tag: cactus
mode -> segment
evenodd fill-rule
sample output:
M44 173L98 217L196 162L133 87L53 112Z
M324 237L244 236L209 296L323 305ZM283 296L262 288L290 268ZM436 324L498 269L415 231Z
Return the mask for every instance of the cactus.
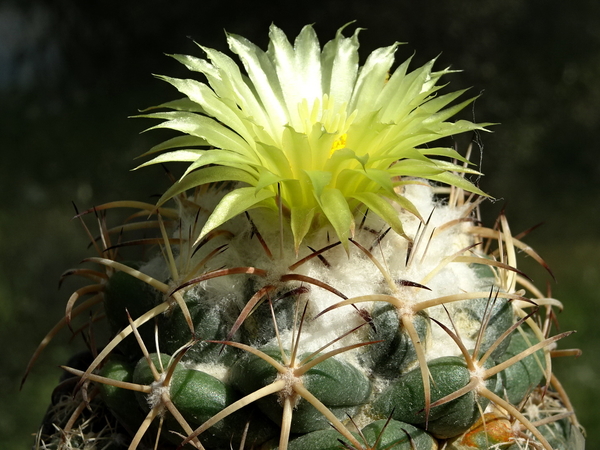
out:
M127 201L105 204L79 214L98 254L85 260L87 266L65 273L85 277L93 283L76 291L68 301L64 318L52 329L33 356L31 365L55 334L92 310L92 320L84 330L90 350L84 361L70 363L38 437L37 448L134 449L157 448L321 450L334 449L583 449L585 439L567 396L552 371L552 357L577 354L577 350L557 350L557 342L570 333L552 334L558 300L541 293L517 266L517 252L524 252L545 266L544 261L511 230L504 212L489 229L479 222L479 206L488 196L466 177L482 175L456 150L439 146L439 139L465 132L486 131L487 124L448 120L475 99L456 101L465 91L440 94L439 80L453 70L433 71L434 60L411 72L408 59L390 73L398 43L372 52L362 67L358 63L358 33L345 37L343 28L321 49L312 26L304 27L292 46L281 30L272 25L266 53L241 36L227 35L229 46L242 62L245 74L230 56L203 46L207 60L185 55L171 55L193 72L200 72L207 81L159 77L179 90L184 97L143 112L142 117L163 120L156 127L183 132L148 151L153 158L140 166L184 161L190 165L155 204ZM135 211L120 225L109 227L107 215L122 207ZM101 234L95 239L82 218L95 211ZM124 259L130 246L144 247L143 257ZM108 343L98 349L99 330L109 330Z

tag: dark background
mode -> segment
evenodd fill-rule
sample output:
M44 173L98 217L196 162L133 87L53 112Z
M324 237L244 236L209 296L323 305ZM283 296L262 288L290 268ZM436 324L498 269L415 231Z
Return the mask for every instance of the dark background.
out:
M88 255L87 238L73 216L72 200L82 209L115 199L148 200L169 185L161 170L155 167L131 173L136 157L164 137L159 133L139 134L149 123L126 118L142 108L178 97L171 87L151 77L151 72L183 77L186 71L163 53L202 54L193 41L226 51L224 30L242 35L265 47L269 25L274 22L293 38L304 24L313 23L323 43L333 37L336 29L352 20L365 29L360 35L363 58L374 49L397 41L409 42L396 51L399 62L415 53L413 68L438 55L438 69L451 66L465 72L447 77L452 90L472 86L472 94L484 93L462 117L472 120L502 123L479 137L484 146L482 188L501 201L484 204L484 213L492 219L504 205L515 233L545 221L527 240L543 256L556 274L557 284L527 259L523 266L542 288L549 282L554 296L562 300L566 307L560 318L561 330L579 330L559 346L583 348L582 358L555 360L556 369L589 432L588 448L600 448L600 418L595 409L600 402L598 313L600 304L600 162L597 135L600 123L600 1L512 0L379 1L335 0L292 2L157 0L134 1L0 0L0 295L0 444L7 450L29 448L58 376L73 347L65 347L69 336L64 332L45 352L22 391L18 392L20 378L37 343L61 316L72 286L56 287L60 274Z

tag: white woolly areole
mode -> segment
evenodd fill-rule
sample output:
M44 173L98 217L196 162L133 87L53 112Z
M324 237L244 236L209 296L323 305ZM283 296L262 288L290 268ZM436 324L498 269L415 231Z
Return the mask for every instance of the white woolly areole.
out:
M308 299L307 314L299 341L298 354L313 352L325 347L322 352L365 341L370 330L368 325L330 345L325 346L366 321L356 309L370 313L374 302L363 302L336 308L315 318L321 312L344 299L379 294L395 297L406 308L399 308L400 313L410 311L411 305L447 296L489 290L489 280L482 280L467 263L449 262L453 255L462 254L474 242L464 228L471 224L463 222L469 206L455 207L436 201L431 185L415 184L404 187L404 194L417 208L425 223L407 211L398 211L406 233L413 243L391 231L382 237L388 226L373 213L369 213L356 231L355 240L370 251L382 270L356 246L349 242L348 253L339 245L307 261L290 271L290 266L313 252L308 247L319 250L333 243L335 232L325 229L307 237L306 245L296 257L289 232L284 225L284 237L280 235L279 219L276 212L260 209L250 211L251 222L243 215L227 222L222 228L231 233L210 240L193 257L189 249L182 248L180 258L187 261L181 267L193 268L213 250L225 245L197 274L190 275L180 270L180 277L189 279L216 269L254 268L256 273L229 274L198 283L193 288L216 308L241 311L256 292L263 287L273 285L278 287L269 295L272 301L286 302L291 299L275 300L284 292L302 285L310 290L299 299L297 318ZM424 342L427 359L460 355L459 348L443 329L432 322L428 339ZM480 324L457 315L455 325L468 349L475 344L465 337L471 336ZM200 216L182 214L181 234L185 237L189 229L200 230L207 215L204 211ZM285 274L297 274L315 279L342 293L343 297L310 282L296 281L279 282ZM279 330L282 346L289 353L297 336L297 328ZM432 317L454 330L442 305L428 308L426 312ZM337 357L353 363L364 348L342 353ZM445 304L450 314L460 302ZM428 288L405 286L403 282L422 284ZM157 273L156 260L148 265ZM280 345L274 337L268 345ZM211 205L216 199L203 199ZM256 236L257 229L264 244ZM222 372L217 378L226 377Z
M327 269L317 257L298 268L298 272L325 282L351 298L375 294L385 294L394 295L404 302L411 304L446 296L489 289L466 263L451 263L438 267L445 259L466 248L472 243L461 222L440 231L444 225L463 218L466 208L456 208L434 202L430 186L414 185L407 188L405 195L417 208L422 216L429 220L425 227L415 216L405 212L401 213L407 235L415 241L410 261L407 265L408 241L392 232L388 233L378 246L372 249L373 255L396 282L402 280L425 284L430 290L401 286L393 293L381 271L357 248L350 245L349 256L340 246L324 254L331 267ZM350 304L321 315L318 319L305 323L301 338L301 348L306 351L315 351L364 321ZM446 332L432 323L431 335L427 342L427 359L433 359L441 356L460 355L459 349ZM311 310L317 313L343 300L330 292L317 287L312 287L309 296ZM363 341L369 327L363 327L362 332L354 333L328 348L328 350ZM427 309L430 316L452 328L442 305ZM372 214L363 226L369 229L383 231L386 225ZM367 246L378 236L364 230L356 235L356 240ZM357 303L355 307L371 311L373 303ZM471 322L454 324L459 328L480 326ZM284 343L290 345L292 331L283 336ZM356 352L340 354L340 357L353 359ZM327 243L323 240L316 245L310 245L314 248L321 248ZM431 279L425 280L435 269L439 269ZM451 311L455 307L452 303L445 306ZM468 348L472 343L467 339L465 343ZM473 335L470 328L466 335Z
M146 400L150 408L153 409L157 407L162 404L162 395L165 393L169 394L169 386L164 384L166 376L166 372L160 375L159 379L155 381L150 385L152 391L147 395Z

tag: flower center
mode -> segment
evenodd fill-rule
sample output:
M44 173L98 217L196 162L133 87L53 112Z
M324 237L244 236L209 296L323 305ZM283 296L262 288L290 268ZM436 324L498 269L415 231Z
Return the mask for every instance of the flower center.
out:
M317 123L321 124L323 130L328 133L337 133L335 132L345 133L353 122L357 114L355 110L348 114L347 103L336 104L332 96L324 94L322 98L317 98L310 102L305 98L298 105L298 115L301 126L295 129L309 135L313 129L313 125Z
M336 151L345 148L346 146L347 133L345 133L341 135L333 142L329 155L330 156Z

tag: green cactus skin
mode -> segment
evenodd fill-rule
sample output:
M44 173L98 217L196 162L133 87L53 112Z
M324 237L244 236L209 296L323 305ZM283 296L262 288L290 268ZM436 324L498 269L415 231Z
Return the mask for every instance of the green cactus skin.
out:
M290 450L306 450L318 448L324 450L338 450L341 448L340 437L339 433L333 429L324 429L310 432L302 435L290 441L288 448ZM354 436L358 439L358 435L354 432Z
M355 433L356 437L374 450L384 450L388 449L401 450L437 450L438 446L437 442L432 436L420 429L409 424L393 420L378 420L364 427L360 434ZM327 429L308 433L291 441L288 449L293 450L310 450L314 449L325 450L340 450L343 441L335 430Z
M324 361L308 371L301 377L303 385L336 415L339 419L343 419L346 414L352 414L357 408L368 401L371 391L371 384L367 377L360 370L349 364L332 358ZM231 380L233 385L245 394L249 394L273 382L277 375L275 368L253 354L240 359L231 369ZM330 428L329 422L309 403L301 400L295 407L295 411L291 426L292 433L306 433L317 430ZM282 410L275 397L261 399L257 402L258 406L267 416L280 425ZM276 359L280 359L279 349L264 350L264 353Z
M234 363L242 352L235 348L228 346L221 346L213 344L207 341L221 339L226 336L232 323L232 319L228 320L227 312L216 308L191 293L187 293L183 296L188 306L195 328L195 338L199 341L186 352L186 360L198 364L225 364L230 365ZM186 324L186 320L181 310L177 309L168 314L160 317L158 327L162 349L169 354L173 354L190 341L190 331Z
M399 373L403 373L417 362L417 355L410 337L403 326L397 314L396 308L390 304L379 304L374 307L371 316L373 326L368 338L373 341L380 341L370 346L368 352L366 352L364 364L377 374L388 379L395 379ZM415 316L414 325L419 337L422 342L426 341L430 324L426 314L421 313Z
M425 413L424 389L419 369L414 369L396 380L386 389L380 395L373 405L374 410L381 416L390 416L397 420L423 426L427 423L427 431L439 438L450 438L469 429L476 421L479 416L479 408L485 409L487 405L487 399L478 399L476 394L471 392L438 407L432 408L428 417ZM465 363L460 357L443 357L431 361L428 366L432 379L431 400L434 402L458 390L468 384L470 375ZM496 378L486 381L493 391L499 388Z
M138 405L135 392L126 389L122 389L108 384L100 384L100 390L103 401L119 421L130 433L134 433L139 428L145 417L144 413ZM117 381L132 382L133 380L134 366L123 357L118 355L112 355L110 359L106 361L101 370L100 375Z
M185 161L191 165L155 205L128 201L97 206L86 212L134 208L124 226L102 227L98 256L85 260L95 268L70 271L96 282L75 292L69 300L65 317L49 334L34 355L33 362L57 331L91 312L105 313L106 321L91 326L112 336L100 350L90 343L91 364L85 369L64 367L86 390L64 407L73 419L62 420L58 406L48 416L61 432L40 438L48 449L69 447L92 450L161 448L293 450L461 450L493 448L563 450L583 450L585 440L566 394L550 370L556 342L570 333L552 335L553 308L563 308L558 300L544 297L517 267L517 249L542 262L535 252L514 236L503 213L493 229L479 224L478 207L485 195L465 177L477 173L456 150L436 146L438 139L466 131L485 130L486 124L447 120L473 100L451 105L463 92L441 94L436 83L451 70L432 71L433 61L410 73L407 61L392 71L397 44L373 52L359 71L357 32L346 38L342 30L321 49L312 27L303 28L293 47L279 28L271 26L269 51L264 52L240 36L228 35L231 50L239 56L246 71L245 76L230 57L206 47L207 60L177 54L173 57L206 77L207 83L162 77L187 97L161 106L172 111L144 115L165 121L157 126L185 133L151 149L149 154L164 152L145 164ZM144 244L144 260L122 263L128 244ZM155 238L127 240L129 231L156 232ZM84 414L88 392L97 410L90 420ZM102 442L105 447L82 447L84 442Z
M236 392L228 385L210 375L198 370L187 369L178 363L174 369L172 381L169 385L170 397L174 405L190 424L199 426L211 417L235 401L238 397ZM207 431L205 438L207 445L218 447L225 447L231 442L240 442L242 430L251 413L256 421L257 411L244 410L221 421ZM155 380L146 359L142 358L135 367L133 375L133 381L140 384L152 384ZM275 435L275 427L266 425L260 428L254 428L248 438L249 443L257 439L261 442ZM136 397L139 405L147 414L149 408L147 396L138 393ZM161 354L162 366L167 367L171 359L169 355ZM181 442L180 436L167 436L175 445ZM169 424L169 429L177 429L177 423L171 419ZM156 366L158 360L158 355L154 354L149 356ZM265 417L260 422L267 422Z
M543 351L540 350L509 367L501 373L502 381L508 400L513 404L520 401L540 383L544 377L545 366L546 362L544 356ZM505 352L500 359L500 361L506 360L528 349L531 345L539 342L536 336L526 328L519 333L515 333L510 340L510 344Z
M366 442L371 446L376 445L372 450L382 450L390 448L400 450L436 450L438 447L436 440L430 435L422 430L411 425L394 420L379 420L373 422L365 427L361 431Z

